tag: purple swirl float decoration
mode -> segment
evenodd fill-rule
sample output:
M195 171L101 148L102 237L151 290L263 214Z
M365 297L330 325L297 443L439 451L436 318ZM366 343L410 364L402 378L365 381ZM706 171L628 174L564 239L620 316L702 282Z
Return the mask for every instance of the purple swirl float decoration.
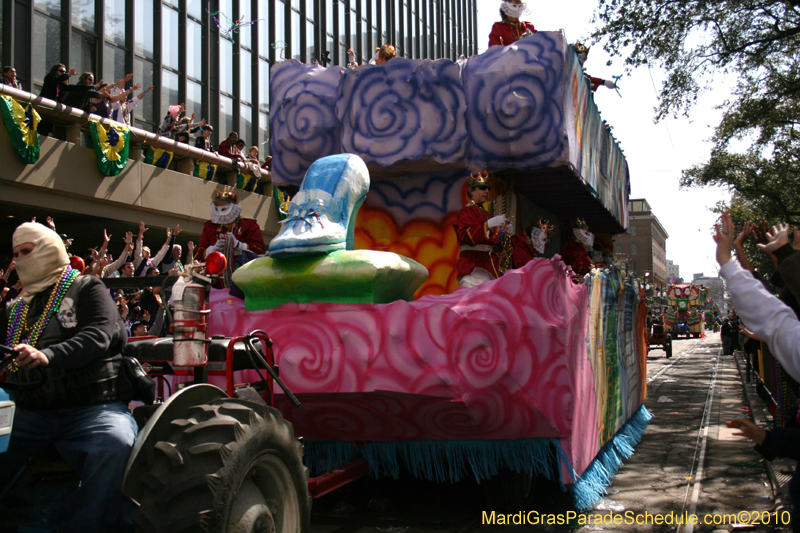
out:
M564 67L565 41L559 32L540 32L532 36L524 38L510 46L492 46L486 53L470 57L463 70L462 76L467 102L467 128L469 135L469 163L472 168L486 167L496 170L511 168L537 168L549 165L566 158L568 148L565 130L564 103L565 71Z
M273 158L273 178L277 184L290 183L299 185L308 169L314 161L322 157L341 153L341 138L339 122L334 113L337 96L337 90L341 77L342 67L326 67L305 65L295 60L276 63L271 69L272 106L270 111L271 147Z
M374 162L386 167L400 160L416 160L429 157L440 163L453 163L464 159L467 139L465 120L466 104L458 65L448 60L415 60L396 58L386 65L378 66L368 65L347 71L340 84L336 114L341 124L342 152L359 154L367 163Z

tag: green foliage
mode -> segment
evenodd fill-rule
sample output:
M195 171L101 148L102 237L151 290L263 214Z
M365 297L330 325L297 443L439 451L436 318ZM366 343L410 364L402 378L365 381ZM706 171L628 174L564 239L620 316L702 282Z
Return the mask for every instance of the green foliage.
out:
M718 186L729 189L734 200L729 208L753 220L800 222L800 138L798 128L800 121L800 1L756 0L696 1L684 0L601 0L594 20L601 25L593 35L612 56L623 57L628 68L655 65L665 69L667 77L662 86L655 120L682 113L688 116L701 91L714 86L716 74L734 74L737 84L731 98L722 105L723 116L713 135L714 147L707 162L683 171L681 187ZM743 141L748 147L742 154L731 150L731 141ZM733 218L739 224L746 219Z

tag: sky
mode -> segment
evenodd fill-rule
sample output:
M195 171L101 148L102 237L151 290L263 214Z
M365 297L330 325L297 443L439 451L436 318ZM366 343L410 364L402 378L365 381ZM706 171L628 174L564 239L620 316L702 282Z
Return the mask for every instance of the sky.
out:
M708 159L711 147L710 139L722 113L714 108L730 96L730 89L723 84L715 84L714 90L703 94L691 110L691 118L665 119L654 125L654 109L658 104L657 93L665 74L657 69L640 68L618 81L622 98L613 90L600 86L594 96L602 117L613 127L613 134L621 146L628 161L631 177L631 198L645 198L669 236L666 242L667 258L680 266L680 276L689 281L695 273L716 276L718 269L715 259L715 245L711 236L712 228L718 217L709 211L718 201L730 199L727 191L719 188L678 189L681 171ZM522 19L533 23L538 31L564 31L569 42L581 41L588 43L593 26L591 20L598 0L570 0L566 2L546 2L542 0L528 0L528 15ZM499 12L500 0L477 0L479 53L486 50L492 24L500 20ZM607 79L623 73L622 59L615 58L612 66L605 65L609 58L598 44L592 47L585 68L591 75Z

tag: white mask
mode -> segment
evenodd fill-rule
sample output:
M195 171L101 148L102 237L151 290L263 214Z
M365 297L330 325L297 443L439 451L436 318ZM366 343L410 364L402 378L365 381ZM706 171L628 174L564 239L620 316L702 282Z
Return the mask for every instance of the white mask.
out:
M16 272L24 287L22 297L27 303L35 296L58 281L64 270L69 263L69 258L61 238L49 228L37 223L23 223L15 231L12 238L12 244L14 248L22 244L30 243L34 244L34 249L30 254L16 258Z
M503 1L501 5L501 9L507 16L518 19L527 12L527 7L526 3L516 4L505 1Z
M534 248L540 255L544 254L545 245L549 240L547 233L540 228L534 227L531 232L531 240Z
M586 230L575 228L573 228L573 232L577 240L583 244L586 248L588 250L592 249L593 244L594 240L594 235L590 232Z
M237 204L232 203L219 207L212 203L211 222L215 224L231 224L238 218L241 213L241 206Z

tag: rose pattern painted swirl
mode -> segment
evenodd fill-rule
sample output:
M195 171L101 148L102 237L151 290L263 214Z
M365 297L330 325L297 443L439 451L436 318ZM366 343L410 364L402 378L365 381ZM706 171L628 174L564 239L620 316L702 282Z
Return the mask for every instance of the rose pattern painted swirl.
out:
M397 58L383 66L365 66L346 72L340 85L336 114L341 124L342 152L359 154L367 163L374 162L387 167L400 159L416 160L428 156L441 163L451 163L464 159L466 144L465 99L458 66L448 60L414 60Z
M338 87L343 69L339 67L326 68L306 65L292 59L275 64L271 69L271 86L273 102L270 112L271 148L273 156L273 178L277 184L290 183L299 185L306 171L316 159L329 155L341 153L341 143L339 122L334 113Z

